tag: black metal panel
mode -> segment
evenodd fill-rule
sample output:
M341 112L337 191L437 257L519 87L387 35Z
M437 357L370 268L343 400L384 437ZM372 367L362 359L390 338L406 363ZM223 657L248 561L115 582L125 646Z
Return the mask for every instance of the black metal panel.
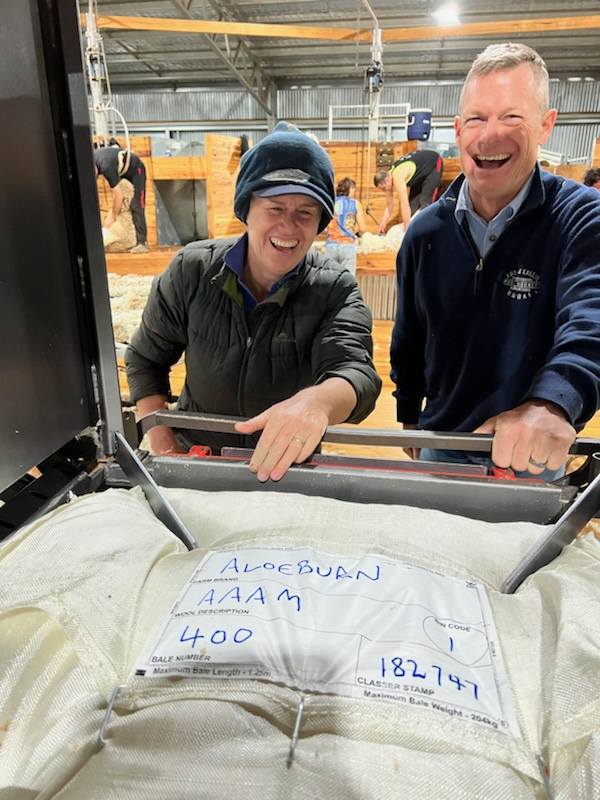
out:
M94 186L88 114L82 72L68 74L64 60L66 50L80 58L76 4L70 0L60 0L60 14L71 22L71 42L66 48L59 22L57 0L38 4L33 0L3 0L0 30L0 175L0 356L3 384L0 399L0 492L88 426L97 424L99 412L94 392L93 372L99 373L97 322L89 281L90 260L83 231L84 201L80 192L79 177L86 168L86 158L76 158L70 96L79 91L85 113L78 125L87 131L87 186ZM97 196L86 195L96 212L97 237L101 237ZM114 346L111 354L116 382ZM108 292L100 307L108 307Z

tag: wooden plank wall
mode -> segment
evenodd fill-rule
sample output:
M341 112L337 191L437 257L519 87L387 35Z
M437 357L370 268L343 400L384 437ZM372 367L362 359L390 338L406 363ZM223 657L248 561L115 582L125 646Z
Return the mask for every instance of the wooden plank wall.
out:
M207 174L208 238L223 238L239 235L245 232L245 226L233 215L233 205L236 181L241 155L241 142L240 138L211 134L205 134L205 153Z
M204 156L193 156L191 157L181 156L175 157L156 157L152 159L153 172L154 180L205 180L207 176L206 159Z
M574 180L581 183L583 181L583 177L590 165L576 164L570 165L550 165L541 168L549 172Z
M357 183L356 198L362 203L365 210L369 212L366 217L368 231L375 234L385 208L385 194L375 187L373 181L374 176L379 168L385 168L386 164L381 164L382 145L373 144L369 145L365 142L346 142L324 141L322 145L329 155L333 164L335 185L346 176L352 178ZM389 143L387 150L389 154L387 162L391 163L403 155L416 149L416 142L412 141ZM398 222L397 212L391 223Z

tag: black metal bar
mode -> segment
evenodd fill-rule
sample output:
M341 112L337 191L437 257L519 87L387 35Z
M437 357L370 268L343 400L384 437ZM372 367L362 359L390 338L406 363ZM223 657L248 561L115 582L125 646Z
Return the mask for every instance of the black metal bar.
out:
M562 551L564 547L573 541L583 528L598 512L600 508L600 475L597 475L589 485L570 506L556 524L538 540L525 557L502 584L501 591L507 594L513 593L526 578L555 559Z
M325 465L293 465L280 481L261 483L249 470L246 462L217 458L200 459L188 456L160 456L147 459L148 470L160 486L167 488L187 488L205 491L273 491L325 497L351 502L391 504L433 509L491 522L524 521L547 524L557 520L576 494L575 487L561 487L535 480L511 480L488 477L464 477L378 469L348 468ZM374 536L377 522L374 518Z
M133 485L140 486L148 502L157 518L176 536L185 544L189 551L197 548L197 543L148 472L122 434L116 431L115 435L117 443L116 456L117 461Z
M305 465L325 465L352 468L360 467L374 469L383 469L446 475L450 474L465 476L485 476L489 474L487 466L474 464L440 463L403 459L377 458L330 454L313 454ZM243 459L248 463L254 450L242 448L227 447L221 450L221 456L225 458L232 458Z
M322 441L327 443L348 444L368 446L388 446L459 450L490 453L493 437L489 434L476 434L465 432L438 432L419 430L370 429L355 427L330 426L326 430ZM166 425L170 427L217 432L236 433L234 425L245 418L231 416L180 411L159 410L142 418L138 423L141 438L151 428L157 425ZM600 440L588 438L578 438L572 446L569 453L587 455L600 450Z
M323 437L323 442L367 445L372 446L427 447L439 449L454 449L487 452L491 451L492 436L485 434L457 433L440 433L420 430L416 431L369 429L353 427L329 426ZM221 415L208 415L191 412L159 410L142 418L138 424L142 436L155 425L167 425L171 427L218 432L235 433L234 424L243 418Z

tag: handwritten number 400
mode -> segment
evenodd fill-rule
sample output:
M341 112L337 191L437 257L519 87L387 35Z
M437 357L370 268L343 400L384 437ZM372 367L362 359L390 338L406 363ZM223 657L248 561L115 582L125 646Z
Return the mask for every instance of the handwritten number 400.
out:
M417 662L412 659L404 659L400 657L395 657L388 660L391 666L388 665L385 658L381 658L381 676L385 677L387 672L391 670L394 677L399 678L405 677L408 673L409 677L426 680L428 676L426 672L420 672L418 666ZM453 683L459 692L469 684L472 687L474 698L478 700L478 685L471 681L465 679L461 680L458 676L449 673L445 676L449 682ZM438 665L430 665L431 669L435 671L434 678L438 686L442 686L442 679L444 676L444 670Z
M192 642L192 650L198 641L198 640L205 639L211 643L216 645L225 643L228 639L228 633L224 630L216 630L211 633L201 634L199 628L196 628L195 633L188 634L189 626L186 626L180 637L180 642ZM239 628L229 639L237 644L247 641L253 634L251 630L244 628Z

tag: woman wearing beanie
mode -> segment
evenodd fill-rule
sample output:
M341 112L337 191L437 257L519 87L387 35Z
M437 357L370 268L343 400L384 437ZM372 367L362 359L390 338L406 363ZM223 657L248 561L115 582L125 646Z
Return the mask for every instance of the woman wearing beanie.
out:
M336 259L354 275L356 274L357 253L356 248L356 240L357 234L362 235L366 230L366 220L361 203L355 199L356 182L347 176L337 184L334 210L334 216L327 229L328 236L325 251L326 255Z
M248 228L242 238L193 242L178 253L166 271L155 280L138 330L127 349L125 359L131 398L142 416L167 407L170 396L169 371L185 352L186 381L176 406L180 410L248 418L235 425L238 435L154 427L148 433L152 451L157 455L186 452L194 444L205 444L218 453L222 447L255 447L249 466L261 481L281 479L291 464L305 461L318 446L327 426L345 422L360 422L372 411L382 385L372 362L372 318L353 276L336 262L310 249L315 237L330 223L334 208L333 169L326 150L294 126L281 121L272 132L243 155L236 185L234 213Z

